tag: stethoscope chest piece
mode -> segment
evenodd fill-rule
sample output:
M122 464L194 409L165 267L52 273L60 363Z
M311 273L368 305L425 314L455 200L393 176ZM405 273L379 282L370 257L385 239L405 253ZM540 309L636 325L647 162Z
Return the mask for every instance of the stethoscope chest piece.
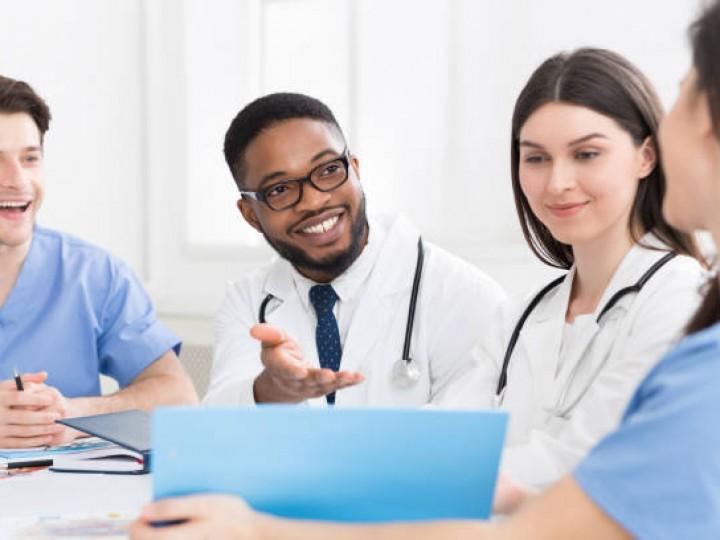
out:
M408 389L414 387L420 379L421 374L418 365L414 361L400 358L394 363L392 371L392 381L395 386L402 389Z

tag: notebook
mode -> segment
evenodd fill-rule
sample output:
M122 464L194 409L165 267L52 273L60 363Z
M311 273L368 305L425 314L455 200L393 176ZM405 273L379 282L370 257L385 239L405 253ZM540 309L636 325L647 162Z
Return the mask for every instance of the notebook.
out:
M0 448L0 470L7 470L7 468L18 468L26 466L32 467L41 464L45 466L64 459L82 459L96 457L118 447L114 444L102 439L92 437L79 439L66 444L48 447L33 447L20 449L14 448Z
M63 419L58 422L88 434L93 435L117 445L113 448L107 448L95 455L84 456L85 459L75 459L69 456L54 460L51 470L59 472L90 472L128 474L144 474L150 472L150 415L140 409L120 412Z
M166 408L157 410L153 416L153 467L154 495L156 499L195 493L216 492L234 493L242 497L256 510L286 517L353 522L407 521L443 519L482 519L489 518L507 421L507 413L500 411L466 411L375 409L313 408L293 406L262 406L250 408Z

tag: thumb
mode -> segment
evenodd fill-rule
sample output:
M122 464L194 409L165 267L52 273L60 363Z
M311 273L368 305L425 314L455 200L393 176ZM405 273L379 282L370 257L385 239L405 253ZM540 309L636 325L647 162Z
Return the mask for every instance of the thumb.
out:
M281 344L288 339L284 332L277 328L265 323L254 325L250 330L250 335L254 338L262 342L263 346L276 346Z

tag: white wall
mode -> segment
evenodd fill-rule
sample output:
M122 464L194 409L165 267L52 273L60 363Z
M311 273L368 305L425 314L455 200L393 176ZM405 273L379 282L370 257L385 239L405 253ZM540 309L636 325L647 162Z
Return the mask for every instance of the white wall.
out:
M145 157L143 36L141 2L131 0L119 2L89 0L32 0L20 2L5 0L0 2L0 74L28 81L49 103L54 118L46 141L47 190L45 203L40 215L40 223L68 231L105 246L124 259L146 277L144 239L147 222L144 193L147 181Z
M234 208L235 192L222 158L222 138L231 118L246 103L261 93L283 89L309 92L327 101L337 113L362 164L362 177L371 210L407 212L427 236L481 266L514 292L547 278L549 271L532 259L518 232L509 179L509 125L514 99L532 70L551 53L586 45L614 48L640 66L655 82L666 105L671 101L689 58L684 32L696 9L696 1L610 0L601 3L564 0L211 0L37 0L22 2L1 0L0 73L28 80L49 101L55 117L47 142L48 192L42 223L75 233L103 245L130 262L145 280L163 315L192 342L210 340L208 320L222 297L225 281L246 272L271 254L256 234L242 223Z

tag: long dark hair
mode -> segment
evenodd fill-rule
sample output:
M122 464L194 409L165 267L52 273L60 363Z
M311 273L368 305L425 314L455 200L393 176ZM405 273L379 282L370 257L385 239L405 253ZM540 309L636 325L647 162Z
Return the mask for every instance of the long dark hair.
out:
M654 169L638 186L628 227L635 242L639 242L638 232L652 232L674 252L702 259L693 238L668 224L662 214L662 202L665 192L665 177L660 163L657 136L662 110L659 100L651 84L637 68L621 56L608 50L584 48L570 53L561 53L546 60L531 76L516 101L512 122L511 145L511 175L516 207L524 235L531 249L541 261L551 266L568 269L574 262L572 247L555 239L548 228L534 215L520 186L519 171L520 158L519 133L528 118L540 107L551 102L561 102L585 107L612 119L631 136L636 145L641 145L649 136L659 159Z
M720 65L717 60L720 55L720 2L714 1L690 27L690 37L693 53L693 64L697 73L697 90L706 96L713 127L716 137L720 140ZM693 333L708 327L720 321L720 284L716 275L710 281L702 304L690 322L687 328L687 333Z

